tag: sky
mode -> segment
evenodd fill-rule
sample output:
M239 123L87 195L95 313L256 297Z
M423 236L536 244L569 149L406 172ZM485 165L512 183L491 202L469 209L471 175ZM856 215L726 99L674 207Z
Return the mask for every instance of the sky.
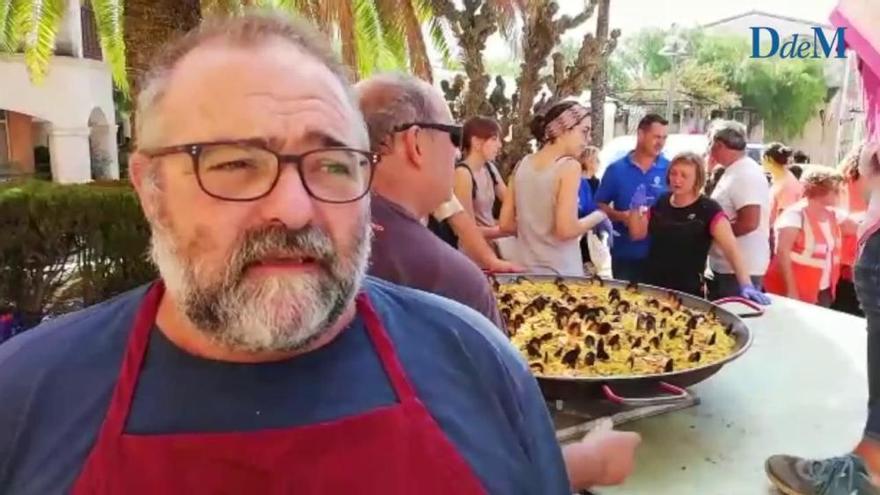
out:
M612 29L621 28L623 37L646 27L669 28L674 22L683 27L696 26L754 10L801 19L813 22L827 24L830 11L838 4L837 0L611 0L610 23ZM506 57L510 52L506 41L496 37L490 40L486 55L490 59ZM557 0L561 8L561 12L567 14L576 14L585 2L581 0ZM570 36L582 37L586 29L594 30L595 16L579 30L571 32Z

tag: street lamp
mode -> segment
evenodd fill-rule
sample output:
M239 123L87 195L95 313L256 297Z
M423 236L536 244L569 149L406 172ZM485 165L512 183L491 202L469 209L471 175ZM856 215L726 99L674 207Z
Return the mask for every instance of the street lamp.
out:
M659 54L670 59L671 63L670 80L667 95L667 101L666 118L671 124L673 119L673 111L675 88L677 80L677 74L676 72L679 61L688 55L687 45L687 41L680 33L676 25L674 23L665 39L664 44L659 53Z

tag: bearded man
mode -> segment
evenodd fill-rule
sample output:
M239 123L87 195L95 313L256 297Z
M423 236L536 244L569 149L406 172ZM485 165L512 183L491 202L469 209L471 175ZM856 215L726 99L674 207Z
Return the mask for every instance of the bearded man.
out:
M365 277L371 242L369 189L377 161L350 85L327 44L306 27L280 18L252 15L207 23L168 47L142 83L138 98L137 149L130 161L130 175L152 230L151 254L162 279L25 333L0 346L0 494L340 494L570 494L563 460L540 392L526 365L494 325L473 310L449 300Z

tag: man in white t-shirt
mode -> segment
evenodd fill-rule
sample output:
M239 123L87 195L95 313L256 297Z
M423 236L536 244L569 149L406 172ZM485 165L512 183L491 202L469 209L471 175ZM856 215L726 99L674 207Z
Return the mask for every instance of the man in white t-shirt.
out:
M714 130L709 157L725 170L710 196L719 203L732 225L739 249L755 287L760 289L770 260L770 231L769 218L770 186L761 166L746 155L746 128L738 122L728 121L718 123ZM710 289L711 297L716 298L736 296L740 294L741 289L732 268L718 246L712 246L709 263L714 276Z

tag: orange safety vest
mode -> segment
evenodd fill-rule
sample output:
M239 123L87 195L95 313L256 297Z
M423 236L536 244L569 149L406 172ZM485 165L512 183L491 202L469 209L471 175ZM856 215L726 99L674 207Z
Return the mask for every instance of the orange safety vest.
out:
M841 201L843 207L847 210L849 215L863 213L867 210L867 203L857 183L847 179L843 197ZM856 234L844 234L842 238L841 263L844 267L848 267L848 271L850 272L855 263L858 253L858 239Z
M841 229L832 213L831 224L832 240L826 239L820 224L820 219L806 213L806 202L803 201L792 208L800 209L804 222L792 249L791 255L792 269L800 300L809 303L815 304L818 300L823 269L826 265L830 240L834 243L831 272L831 285L832 297L835 293L841 270ZM779 265L778 256L774 256L767 271L764 282L765 288L768 292L780 295L787 295L785 281Z

